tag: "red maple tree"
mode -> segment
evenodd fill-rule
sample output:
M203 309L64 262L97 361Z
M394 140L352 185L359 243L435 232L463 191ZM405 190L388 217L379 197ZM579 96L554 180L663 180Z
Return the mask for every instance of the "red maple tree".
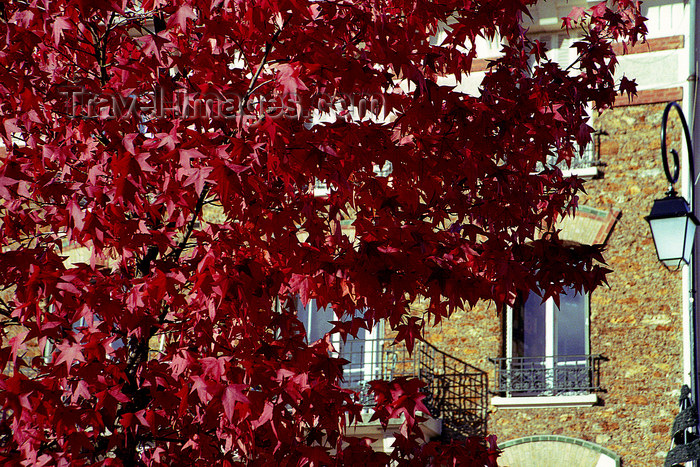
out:
M584 29L575 65L566 71L545 58L542 43L530 41L522 22L534 0L437 1L183 1L176 5L158 1L11 1L0 3L0 133L5 147L0 163L0 273L2 329L0 333L0 458L4 465L171 464L323 465L328 464L493 464L494 451L481 440L419 445L420 384L410 379L372 383L380 422L402 415L406 419L392 454L372 453L367 440L345 437L345 428L357 420L363 408L354 394L340 386L343 360L332 352L329 338L308 344L295 309L296 298L332 307L338 317L335 332L353 335L382 321L411 347L424 325L447 318L453 309L492 299L499 306L536 287L553 296L567 286L591 289L605 279L598 249L561 244L551 226L575 207L580 181L544 164L551 157L568 160L591 140L585 105L610 106L621 87L614 82L613 40L637 41L645 32L637 1L619 0L572 12L564 24ZM441 76L464 77L477 57L477 39L500 39L502 55L491 62L476 97L437 82ZM420 296L429 302L425 317L409 317L409 306ZM51 351L33 357L24 351L31 342ZM71 251L84 255L81 260L66 260Z

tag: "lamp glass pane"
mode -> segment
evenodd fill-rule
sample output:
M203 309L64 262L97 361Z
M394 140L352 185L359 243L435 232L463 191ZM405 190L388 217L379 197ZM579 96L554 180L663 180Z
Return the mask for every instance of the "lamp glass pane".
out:
M677 266L679 260L683 257L685 240L687 236L685 230L687 218L683 215L682 217L662 218L650 220L649 222L659 259L668 265L672 265ZM670 260L674 260L670 264L666 262Z
M690 261L690 257L693 247L696 229L697 225L688 218L687 217L686 235L684 249L683 258L687 265Z

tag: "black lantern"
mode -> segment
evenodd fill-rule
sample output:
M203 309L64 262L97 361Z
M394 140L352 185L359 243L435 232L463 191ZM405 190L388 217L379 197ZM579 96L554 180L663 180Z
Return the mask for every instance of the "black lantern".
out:
M688 265L693 246L696 228L700 223L692 212L688 203L683 197L679 197L674 193L662 199L655 200L650 214L645 217L650 226L659 260L669 268L679 268L682 262Z
M694 191L692 185L690 191L690 203L676 193L673 186L678 180L680 169L678 153L675 149L670 150L673 157L673 174L669 167L666 145L666 130L668 115L671 109L675 108L681 120L689 156L688 163L691 184L695 184L692 146L687 124L681 108L676 102L671 102L665 108L662 119L661 136L661 144L662 160L665 174L670 186L665 198L655 200L650 214L644 218L649 223L659 260L668 268L678 268L684 263L689 265L697 227L700 223L693 213L692 196Z

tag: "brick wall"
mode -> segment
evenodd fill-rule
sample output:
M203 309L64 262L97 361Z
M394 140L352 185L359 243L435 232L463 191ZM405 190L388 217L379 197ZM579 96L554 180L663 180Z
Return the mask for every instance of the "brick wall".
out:
M613 50L616 55L627 55L661 51L682 49L684 46L684 35L676 35L672 36L649 39L642 43L638 43L633 46L623 43L618 42L613 44ZM486 70L490 60L494 60L496 57L475 59L472 64L471 73L481 72Z
M660 51L667 50L682 49L684 45L684 35L674 35L676 36L671 36L649 39L644 42L637 43L633 46L618 42L613 45L613 50L616 55L623 55L641 53Z
M662 196L666 188L660 160L659 132L664 104L622 106L608 111L596 119L594 126L607 132L601 139L602 176L585 184L588 194L581 196L581 204L598 209L620 209L621 215L607 240L606 260L613 271L608 277L609 287L602 286L590 296L590 353L602 353L610 359L601 365L601 385L608 391L600 394L600 403L594 407L514 409L491 407L489 432L497 435L501 442L534 435L562 435L596 443L621 456L623 466L661 465L670 443L669 431L677 409L676 403L682 379L681 273L665 270L657 260L648 226L642 217L648 214L654 198ZM428 339L442 349L488 371L492 382L494 375L487 358L502 356L502 315L490 304L482 304L471 310L459 312L439 327L429 331ZM671 133L677 142L678 130L672 128Z
M670 87L672 88L652 89L638 91L636 95L630 97L628 96L618 96L615 101L615 107L619 107L633 105L638 105L660 103L664 103L672 101L680 101L683 97L683 91L682 87Z

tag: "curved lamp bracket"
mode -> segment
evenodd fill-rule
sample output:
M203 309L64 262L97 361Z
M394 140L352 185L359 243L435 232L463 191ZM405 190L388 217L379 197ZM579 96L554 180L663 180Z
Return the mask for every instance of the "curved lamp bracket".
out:
M666 177L670 185L668 195L672 195L676 193L673 186L678 180L680 171L679 154L674 148L670 151L673 158L673 174L670 170L667 151L666 132L668 116L672 108L676 110L681 121L689 156L688 160L691 179L691 183L694 184L694 175L693 152L690 134L688 126L680 105L674 101L667 104L663 113L662 119L661 136L661 149L663 165Z

